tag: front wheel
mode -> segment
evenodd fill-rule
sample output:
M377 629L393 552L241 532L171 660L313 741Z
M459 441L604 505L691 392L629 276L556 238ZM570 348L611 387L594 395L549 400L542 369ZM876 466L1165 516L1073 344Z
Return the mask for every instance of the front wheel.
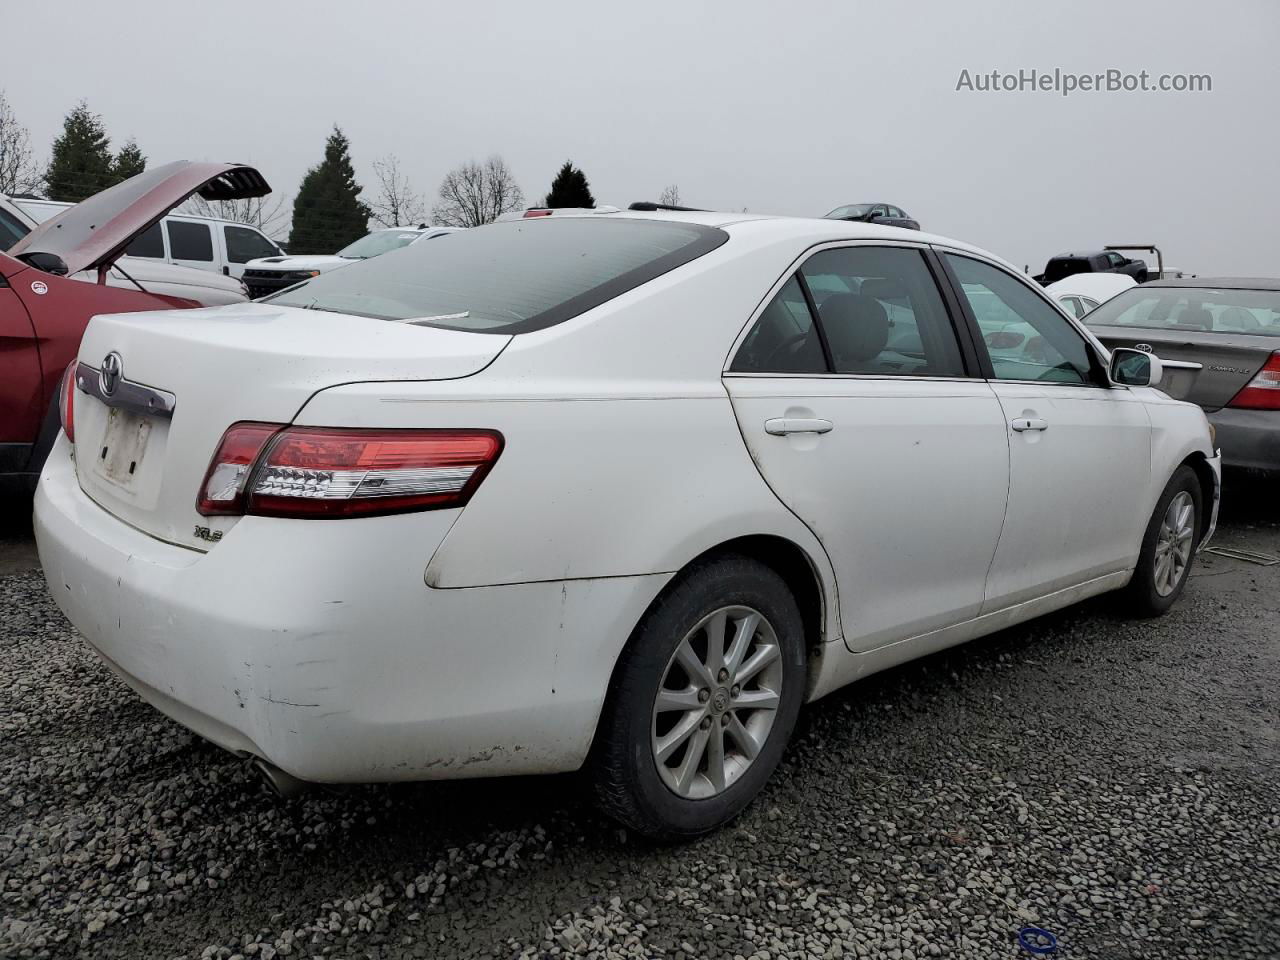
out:
M803 627L797 604L783 579L770 568L743 556L720 556L687 572L658 600L639 625L619 662L598 733L592 762L597 799L606 813L639 832L658 839L684 839L710 831L731 820L750 802L776 767L796 722L805 687Z
M1156 506L1145 533L1138 563L1126 593L1127 605L1134 615L1144 617L1159 616L1169 609L1183 590L1193 562L1201 531L1202 492L1198 478L1192 469L1184 465L1174 473Z

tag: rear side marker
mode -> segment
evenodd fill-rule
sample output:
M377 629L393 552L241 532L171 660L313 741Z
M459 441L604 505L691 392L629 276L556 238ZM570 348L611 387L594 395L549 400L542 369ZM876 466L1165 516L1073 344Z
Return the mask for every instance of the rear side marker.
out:
M196 505L201 515L251 515L317 519L368 516L464 506L497 459L504 443L500 433L489 430L376 430L287 426L280 424L240 422L227 429L210 464Z

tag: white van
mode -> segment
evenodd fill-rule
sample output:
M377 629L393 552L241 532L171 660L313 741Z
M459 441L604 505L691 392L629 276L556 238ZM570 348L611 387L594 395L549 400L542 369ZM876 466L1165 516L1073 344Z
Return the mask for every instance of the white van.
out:
M138 237L126 250L127 257L163 262L217 272L240 279L243 275L248 260L284 254L279 246L253 226L228 220L183 214L169 214ZM14 198L13 202L37 222L44 222L68 208L73 204L43 199Z

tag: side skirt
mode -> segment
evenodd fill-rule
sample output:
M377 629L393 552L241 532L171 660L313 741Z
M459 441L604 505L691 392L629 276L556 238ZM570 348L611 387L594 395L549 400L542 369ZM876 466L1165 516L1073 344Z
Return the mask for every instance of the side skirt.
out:
M1124 587L1132 577L1133 571L1127 570L1104 575L1041 597L990 612L961 623L857 653L849 652L841 641L827 644L819 674L808 699L813 701L841 687L872 674L1000 630L1071 605L1087 598Z

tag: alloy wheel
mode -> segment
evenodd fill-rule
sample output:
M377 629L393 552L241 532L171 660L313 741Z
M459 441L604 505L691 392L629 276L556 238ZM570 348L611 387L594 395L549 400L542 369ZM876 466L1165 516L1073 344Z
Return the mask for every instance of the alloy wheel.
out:
M748 606L731 606L718 609L705 617L679 642L667 665L654 701L651 740L653 757L662 780L677 795L687 799L704 799L724 792L750 767L767 741L779 708L783 674L781 651L775 630L760 612Z
M1194 534L1195 509L1192 495L1183 489L1172 499L1165 513L1158 531L1155 547L1153 576L1155 589L1160 596L1167 596L1175 590L1184 575L1190 561Z

